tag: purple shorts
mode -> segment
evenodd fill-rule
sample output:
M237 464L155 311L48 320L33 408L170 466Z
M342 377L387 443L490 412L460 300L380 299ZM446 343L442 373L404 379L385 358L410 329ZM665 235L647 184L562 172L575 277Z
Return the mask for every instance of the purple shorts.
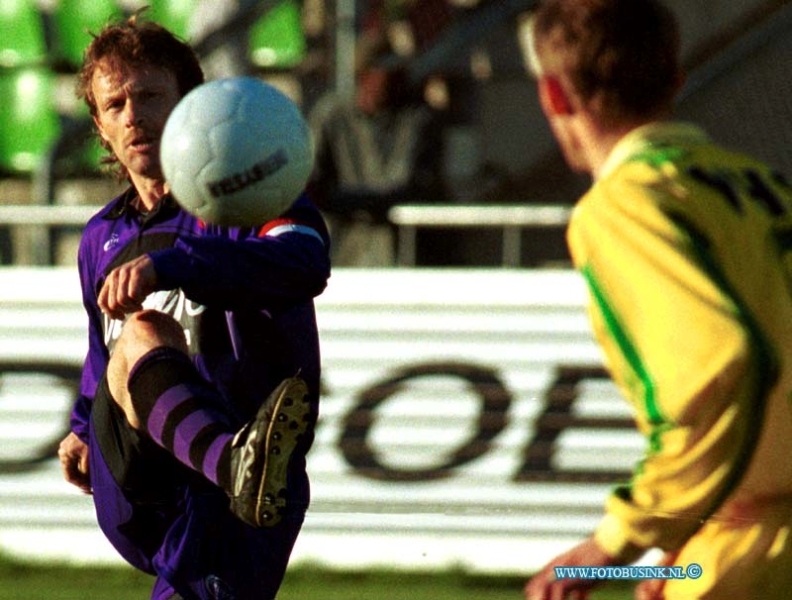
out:
M308 493L307 477L295 482L306 500L299 510L290 511L278 525L271 528L252 528L229 513L227 494L200 476L184 467L168 454L141 441L123 419L118 424L118 410L104 385L100 384L96 394L89 432L90 470L94 501L99 525L106 537L125 560L135 567L156 577L151 600L170 600L176 594L185 600L273 600L282 581L292 549L303 523ZM107 465L120 465L120 457L130 463L131 485L119 485L119 475ZM129 456L130 446L136 450Z

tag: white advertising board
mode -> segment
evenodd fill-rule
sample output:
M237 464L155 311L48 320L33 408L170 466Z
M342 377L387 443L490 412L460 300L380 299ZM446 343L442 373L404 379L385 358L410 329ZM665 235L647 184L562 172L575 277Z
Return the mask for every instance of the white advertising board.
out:
M536 568L553 555L584 537L597 524L605 495L615 482L625 479L643 449L627 407L605 375L585 317L583 284L572 271L490 270L337 270L317 304L323 356L322 406L315 444L309 456L313 502L293 559L338 568L396 567L427 569L454 567L483 572L523 573ZM85 324L75 270L63 268L0 268L0 551L26 558L96 563L119 560L96 528L91 501L63 481L53 451L66 430L68 413L85 350Z

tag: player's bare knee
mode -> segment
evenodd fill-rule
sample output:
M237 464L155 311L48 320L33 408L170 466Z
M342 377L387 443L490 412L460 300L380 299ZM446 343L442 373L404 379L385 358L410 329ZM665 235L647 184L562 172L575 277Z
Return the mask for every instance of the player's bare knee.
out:
M144 310L132 314L124 325L116 347L120 346L131 366L141 357L151 350L164 346L171 347L186 353L188 349L184 331L177 321L167 314L154 310Z
M161 347L171 347L187 354L188 349L184 332L180 325L170 316L155 310L143 310L130 315L124 326L111 355L107 369L108 384L112 397L122 409L133 427L139 428L139 422L133 399L128 388L128 381L130 373L141 358L150 352Z
M116 351L112 354L108 363L106 374L108 386L112 399L123 411L131 425L137 429L139 426L139 421L133 407L127 384L131 365L126 354L123 350L123 345L120 349L117 345Z

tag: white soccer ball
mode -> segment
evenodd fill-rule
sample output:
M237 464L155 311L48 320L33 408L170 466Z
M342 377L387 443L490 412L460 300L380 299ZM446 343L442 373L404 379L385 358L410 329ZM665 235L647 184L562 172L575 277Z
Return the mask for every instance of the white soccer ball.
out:
M258 79L251 77L236 77L206 83L190 91L176 106L167 120L162 136L160 154L163 173L174 197L184 209L208 223L231 226L252 226L262 224L278 217L289 208L303 190L313 168L314 150L311 131L299 107L282 92Z

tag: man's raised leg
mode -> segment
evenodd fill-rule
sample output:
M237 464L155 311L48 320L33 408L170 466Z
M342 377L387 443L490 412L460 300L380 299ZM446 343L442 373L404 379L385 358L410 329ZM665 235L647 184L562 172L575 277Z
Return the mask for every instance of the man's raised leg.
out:
M160 312L146 310L131 315L116 344L108 366L108 382L112 395L133 427L148 434L155 442L170 452L180 461L203 475L226 491L231 501L230 508L240 519L254 526L270 526L279 522L286 505L287 466L292 453L310 423L310 408L306 383L297 377L284 380L261 406L256 416L239 430L223 411L216 391L203 380L187 355L187 346L182 329L174 319Z

